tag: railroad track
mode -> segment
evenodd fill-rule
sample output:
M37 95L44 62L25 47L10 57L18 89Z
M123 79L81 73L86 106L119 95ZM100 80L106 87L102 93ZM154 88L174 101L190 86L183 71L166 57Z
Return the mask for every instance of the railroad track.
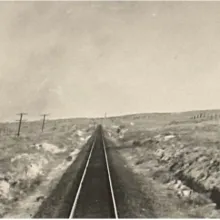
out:
M84 169L77 191L75 196L74 194L74 200L71 211L68 218L118 218L118 213L112 181L110 169L106 150L106 146L101 126L98 126L96 134Z

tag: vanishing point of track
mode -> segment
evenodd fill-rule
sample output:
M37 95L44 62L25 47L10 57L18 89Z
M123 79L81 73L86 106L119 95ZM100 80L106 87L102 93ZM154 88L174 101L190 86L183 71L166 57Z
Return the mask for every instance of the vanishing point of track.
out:
M101 126L99 126L96 131L96 132L83 173L77 190L76 195L73 195L74 199L73 205L70 213L68 218L118 218L118 214L112 181L109 165L105 142Z

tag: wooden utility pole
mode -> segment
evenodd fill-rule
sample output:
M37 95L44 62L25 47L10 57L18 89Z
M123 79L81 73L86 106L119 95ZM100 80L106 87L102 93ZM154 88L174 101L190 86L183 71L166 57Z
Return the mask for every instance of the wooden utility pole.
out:
M45 125L46 116L50 115L48 114L44 114L40 116L43 116L42 131L43 132Z
M105 122L106 124L107 115L106 111L105 114Z
M27 115L27 113L20 113L16 115L20 115L20 117L18 129L17 136L20 136L21 125L22 123L23 115Z

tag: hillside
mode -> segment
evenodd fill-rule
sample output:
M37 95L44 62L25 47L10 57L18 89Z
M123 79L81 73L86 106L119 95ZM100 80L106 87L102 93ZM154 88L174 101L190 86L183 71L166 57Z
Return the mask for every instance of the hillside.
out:
M205 110L203 111L194 111L178 113L168 113L164 114L160 113L130 115L126 116L109 118L105 120L105 128L107 132L108 139L114 142L112 146L124 157L133 171L140 176L146 195L155 194L155 204L158 216L163 217L209 217L219 217L220 199L219 201L220 191L219 185L220 183L219 166L220 162L220 140L219 136L220 128L220 110ZM173 203L166 202L168 197L172 199ZM149 181L152 185L149 192Z
M94 126L90 124L88 119L68 119L63 120L53 120L47 121L44 132L41 132L41 121L27 122L22 125L21 134L20 138L16 136L18 123L8 123L0 124L0 208L0 217L31 217L37 210L42 200L47 197L47 196L59 180L61 176L67 168L73 161L94 130Z

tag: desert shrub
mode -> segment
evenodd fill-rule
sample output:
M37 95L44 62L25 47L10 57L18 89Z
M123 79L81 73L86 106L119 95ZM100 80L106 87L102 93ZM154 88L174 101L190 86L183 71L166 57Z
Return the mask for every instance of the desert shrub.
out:
M136 161L135 164L135 165L139 165L144 163L144 159L140 159Z
M20 179L16 185L18 188L20 190L25 193L26 193L33 190L38 186L41 184L42 180L42 176L40 175L39 174L36 178L32 179Z
M72 159L71 155L70 157L69 155L66 159L67 161L71 161Z
M125 125L120 125L119 128L121 129L125 129L126 128Z
M179 122L175 120L172 121L168 124L171 125L179 124Z
M134 140L132 144L134 146L141 146L141 142L138 140Z
M44 196L38 196L36 199L37 203L38 202L44 199Z
M164 183L164 184L169 182L173 179L172 175L171 175L165 170L158 170L154 172L153 175L153 179L157 180L162 183Z

